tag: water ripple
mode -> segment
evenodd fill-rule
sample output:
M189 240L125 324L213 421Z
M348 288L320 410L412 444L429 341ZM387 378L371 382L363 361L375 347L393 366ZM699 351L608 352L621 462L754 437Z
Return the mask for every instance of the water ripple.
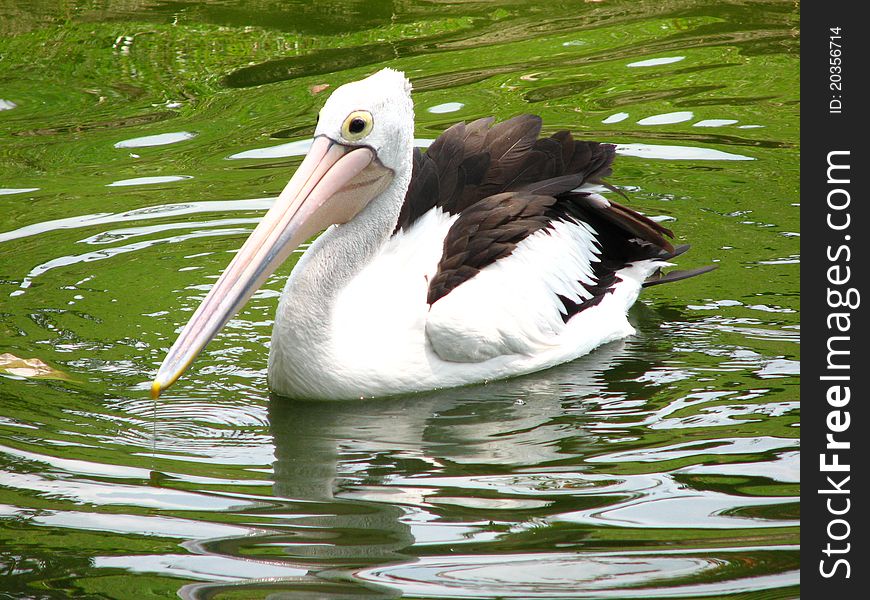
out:
M591 553L569 554L553 553L505 556L499 555L432 556L422 558L415 562L360 571L355 575L365 581L389 586L399 590L405 595L424 597L467 598L497 597L512 598L661 598L716 594L737 593L748 589L759 590L798 584L798 571L786 567L776 555L784 551L796 552L796 547L761 549L750 552L761 574L772 567L780 572L774 575L749 575L728 581L720 581L732 565L742 563L742 559L732 554L745 553L745 549L730 549L700 550L690 553ZM718 579L716 583L686 585L684 581Z

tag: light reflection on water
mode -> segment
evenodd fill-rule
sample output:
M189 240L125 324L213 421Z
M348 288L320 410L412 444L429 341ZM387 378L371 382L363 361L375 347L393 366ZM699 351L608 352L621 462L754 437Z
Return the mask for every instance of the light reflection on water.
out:
M13 168L0 189L0 351L46 360L70 380L0 376L0 554L16 566L0 583L0 592L37 597L46 584L70 594L139 598L145 589L160 597L378 597L658 598L741 594L741 598L797 598L799 354L796 178L788 179L795 152L793 81L775 77L797 67L788 45L797 15L785 15L782 5L647 4L589 3L579 15L527 13L527 6L504 2L468 19L446 4L387 19L401 32L410 18L420 30L385 45L345 29L376 14L343 5L340 46L256 56L209 67L184 54L185 81L213 68L193 91L167 90L148 64L175 69L188 41L173 38L196 18L196 40L248 40L250 23L229 27L216 5L200 3L173 28L162 29L161 7L120 15L123 32L111 29L116 70L90 70L99 81L69 85L91 91L57 94L70 104L50 101L57 70L40 85L4 89L10 164L39 165L43 172ZM716 261L721 269L702 278L651 290L630 314L638 334L567 365L511 381L396 399L347 403L289 402L266 394L265 359L276 300L289 267L273 277L184 379L157 404L147 399L148 380L179 328L285 183L309 145L316 110L330 89L386 63L407 70L414 80L420 147L457 120L535 111L550 131L569 127L585 137L619 144L613 183L627 192L630 204L671 226L694 249L679 261L689 267ZM132 35L134 21L146 15L160 34ZM137 83L115 85L119 67ZM165 57L155 49L163 39L175 43ZM273 47L265 33L249 50Z
M749 577L728 583L683 585L677 590L667 588L670 581L707 579L744 558L721 559L722 549L718 549L719 557L696 556L656 555L647 552L632 554L534 554L511 557L506 564L500 556L461 556L432 560L425 559L411 566L378 568L361 572L360 577L367 581L399 587L409 595L427 597L470 597L493 596L512 598L652 598L683 597L690 594L699 596L783 587L797 581L798 575L796 571L774 576ZM762 551L752 556L758 566L768 567L777 559L769 560ZM741 552L745 549L727 549L724 554Z

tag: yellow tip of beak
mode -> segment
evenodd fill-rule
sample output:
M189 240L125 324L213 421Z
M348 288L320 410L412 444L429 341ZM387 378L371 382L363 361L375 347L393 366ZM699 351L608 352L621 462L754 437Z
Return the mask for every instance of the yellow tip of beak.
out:
M157 400L164 389L158 381L153 381L150 391L150 395L153 400Z

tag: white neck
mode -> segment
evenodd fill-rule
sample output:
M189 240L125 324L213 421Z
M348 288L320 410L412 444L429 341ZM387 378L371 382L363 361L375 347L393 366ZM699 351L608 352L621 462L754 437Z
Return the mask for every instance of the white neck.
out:
M270 353L270 374L274 362L287 362L291 356L319 354L328 346L332 309L337 295L344 286L372 260L394 231L410 181L412 156L409 143L408 159L387 188L352 219L344 224L331 226L313 242L294 268L284 288L276 315Z

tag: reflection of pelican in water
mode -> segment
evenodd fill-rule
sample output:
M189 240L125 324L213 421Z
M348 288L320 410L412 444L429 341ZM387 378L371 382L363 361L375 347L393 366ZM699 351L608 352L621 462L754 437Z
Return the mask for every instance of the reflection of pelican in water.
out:
M458 589L477 590L479 597L530 597L542 588L554 592L547 597L584 597L599 590L605 596L653 582L679 593L689 574L720 573L737 588L758 572L765 572L768 550L783 553L781 546L761 547L760 554L739 565L757 565L741 572L732 561L734 550L720 548L718 534L710 548L698 548L694 532L687 545L672 541L654 543L661 530L734 528L735 539L759 539L745 528L794 527L797 521L771 519L770 513L748 514L742 510L793 503L794 498L748 496L735 489L710 485L703 475L693 482L689 471L672 465L661 471L629 464L648 455L638 441L613 445L633 427L623 425L627 405L638 403L625 384L647 369L657 341L651 338L609 344L577 361L508 382L387 399L329 403L271 398L268 409L275 449L274 498L258 498L262 505L243 509L248 522L263 529L246 535L201 543L197 549L236 560L260 562L259 580L193 584L182 589L182 597L210 598L222 591L262 598L268 592L295 598L397 598L405 591ZM695 460L706 463L712 448L702 438L684 444L679 433L675 444L652 449L664 455L696 446ZM627 446L635 455L619 473L594 467L617 458ZM623 415L606 424L609 432L599 437L600 404ZM622 530L625 536L596 536L596 532ZM728 441L712 439L713 449L729 447ZM649 311L638 311L634 316L658 318ZM284 575L288 568L301 570L297 577Z
M679 279L707 269L659 275L660 268L688 247L672 247L666 227L580 186L599 183L610 172L614 146L575 140L567 131L540 139L541 119L527 114L495 125L492 118L457 124L443 133L424 154L413 149L413 111L408 80L399 72L385 69L366 79L339 87L322 108L310 152L278 199L204 300L167 355L151 388L155 396L175 381L208 342L298 245L328 227L302 257L288 280L277 312L269 360L269 386L282 395L312 398L353 398L389 395L463 385L539 371L581 356L602 344L634 333L625 316L643 285Z
M550 424L551 419L565 416L567 409L573 414L582 413L584 400L599 396L605 384L601 374L625 358L624 341L603 346L599 351L576 362L514 380L454 390L444 390L387 399L341 403L290 401L274 396L270 403L270 423L275 440L276 466L276 493L282 497L320 499L351 496L361 497L355 485L362 479L372 482L377 479L376 472L387 478L403 473L402 464L371 465L371 459L388 456L432 467L448 462L500 465L499 469L542 464L564 457L554 442L565 437L583 437L576 428ZM354 463L367 458L373 472L361 473Z
M431 497L409 492L394 479L463 472L466 465L491 475L510 475L517 469L532 469L566 458L560 441L572 441L570 456L578 455L577 440L587 440L592 451L596 436L584 434L583 400L605 395L604 373L622 373L624 362L635 360L624 342L618 340L575 362L515 380L387 399L329 403L271 398L268 415L275 448L274 496L290 506L263 509L265 515L287 514L276 519L277 526L262 535L216 541L200 547L207 552L256 557L259 553L249 547L280 548L280 563L310 570L309 577L272 580L269 590L292 592L296 598L352 598L362 584L373 598L397 598L394 589L376 593L377 586L347 579L347 572L397 564L409 564L418 559L410 547L424 543L474 541L477 535L489 536L487 518L479 522L446 522L441 512L438 486L432 486ZM194 585L184 588L187 597L207 597L217 590L262 589L263 581ZM475 490L465 490L470 502L476 498ZM566 415L577 416L566 426ZM426 488L425 478L415 484Z

